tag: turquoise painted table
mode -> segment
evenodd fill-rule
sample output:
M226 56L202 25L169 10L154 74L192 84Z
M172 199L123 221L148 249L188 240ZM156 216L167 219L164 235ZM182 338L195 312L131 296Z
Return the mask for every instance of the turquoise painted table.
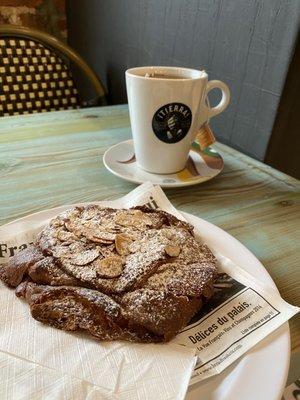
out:
M114 199L129 192L135 185L125 182L107 172L102 163L102 156L107 147L131 137L127 105L119 106L56 112L24 116L0 118L0 225L30 213L64 204L105 199ZM273 278L284 299L296 305L300 304L299 277L299 184L296 180L222 144L215 144L225 161L225 168L217 178L197 186L167 190L167 195L177 208L201 217L223 228L247 246L263 263ZM294 352L300 349L300 318L294 318L290 323L291 328L292 348Z

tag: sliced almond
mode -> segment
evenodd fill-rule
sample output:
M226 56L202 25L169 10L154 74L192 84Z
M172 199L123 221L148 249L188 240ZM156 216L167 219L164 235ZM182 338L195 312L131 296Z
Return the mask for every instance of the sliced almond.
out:
M71 255L71 251L70 251L69 247L59 245L61 246L57 246L53 247L52 252L53 256L57 258L67 258Z
M116 234L120 232L121 230L122 229L118 226L105 226L105 230L108 232L110 232Z
M85 228L84 228L83 224L79 223L81 222L77 220L68 220L70 221L65 221L65 224L64 224L66 228L69 232L74 234L75 236L79 238L80 237L83 235L82 233Z
M61 241L66 242L64 241L69 241L76 240L76 236L71 232L64 230L58 230L56 234L56 237Z
M171 257L177 257L180 253L181 250L179 246L177 246L167 245L165 248L165 252Z
M132 243L132 239L129 235L123 234L116 234L115 241L115 246L118 253L118 254L123 255L128 255L130 252L130 244Z
M85 223L82 228L82 235L86 237L90 240L98 243L102 243L106 244L114 242L115 237L115 233L113 233L108 230L103 226L93 221L88 221L88 223Z
M76 228L75 224L71 221L65 221L65 225L66 229L70 232L74 232L72 231L76 230Z
M116 223L122 226L128 227L130 226L134 227L138 229L143 229L146 225L151 226L152 222L149 216L141 211L139 210L129 210L127 211L121 212L116 215L115 220Z
M121 229L120 226L115 225L113 219L108 220L104 219L101 221L101 225L102 229L106 231L107 232L114 234L119 233Z
M108 246L98 246L100 252L103 257L106 258L112 255L113 252L115 248L115 244L113 243L111 244L106 245Z
M79 266L86 265L90 263L96 259L99 255L100 254L99 250L95 249L91 249L93 250L87 250L81 253L77 254L70 258L71 263Z
M108 242L113 242L115 239L116 234L105 230L98 230L93 232L93 238L101 240Z
M121 257L116 255L113 255L101 260L96 260L93 264L93 266L95 270L98 274L99 275L106 278L115 278L121 275L123 270L123 261Z
M63 226L64 222L63 224L63 221L62 221L57 218L55 220L54 218L51 222L50 220L50 226L56 228Z
M173 239L177 236L173 233L175 232L169 229L163 229L162 232L165 237L170 240L175 240Z
M97 210L95 208L91 207L89 208L85 208L83 212L82 213L81 217L82 219L87 221L92 219L93 218L97 215Z
M75 242L71 240L69 241L63 241L61 244L61 246L63 246L67 247L71 244Z
M92 236L90 237L88 237L88 239L96 243L102 244L109 245L113 243L113 241L104 239L102 238L100 238Z
M105 231L105 230L96 229L91 227L92 228L90 228L85 225L79 223L77 224L73 222L69 222L65 223L66 228L71 232L73 232L77 237L81 237L83 236L89 240L92 241L96 243L106 244L110 244L114 242L115 237L115 233Z

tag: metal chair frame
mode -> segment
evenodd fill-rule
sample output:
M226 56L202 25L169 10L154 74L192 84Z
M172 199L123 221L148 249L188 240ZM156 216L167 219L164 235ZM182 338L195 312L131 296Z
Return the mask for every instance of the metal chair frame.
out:
M84 73L92 84L96 93L98 97L104 97L106 94L105 88L95 73L77 52L73 50L73 49L56 38L42 31L21 26L2 24L4 25L0 25L0 37L8 36L29 39L37 41L49 48L55 51L60 55L64 56L78 66L80 70Z

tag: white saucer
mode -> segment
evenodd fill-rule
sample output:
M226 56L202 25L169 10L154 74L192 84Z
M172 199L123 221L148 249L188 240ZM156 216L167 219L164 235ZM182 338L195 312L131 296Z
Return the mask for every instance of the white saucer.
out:
M185 169L177 173L171 174L154 174L140 169L137 165L134 152L133 140L127 140L110 147L105 153L103 157L103 161L106 168L115 175L125 180L139 184L144 182L149 181L162 187L178 187L194 185L207 181L218 175L222 171L224 163L222 157L213 148L208 148L202 151L197 143L193 143Z

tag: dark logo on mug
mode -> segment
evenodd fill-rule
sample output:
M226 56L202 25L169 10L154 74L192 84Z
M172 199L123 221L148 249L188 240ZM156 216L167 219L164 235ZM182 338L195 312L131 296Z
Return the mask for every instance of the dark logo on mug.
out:
M189 107L181 103L171 103L163 106L156 111L153 117L152 122L152 128L156 136L162 141L166 143L176 143L183 139L187 134L190 128L192 119L192 113Z

